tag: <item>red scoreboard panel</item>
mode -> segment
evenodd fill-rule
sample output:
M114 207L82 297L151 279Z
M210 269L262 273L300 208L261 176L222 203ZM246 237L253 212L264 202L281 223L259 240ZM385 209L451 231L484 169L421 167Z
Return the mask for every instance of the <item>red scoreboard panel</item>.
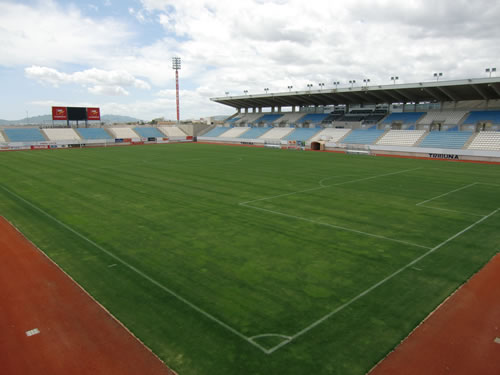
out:
M66 120L68 119L67 108L65 107L52 107L52 119L55 120Z
M100 109L98 108L87 108L87 120L95 120L100 121Z

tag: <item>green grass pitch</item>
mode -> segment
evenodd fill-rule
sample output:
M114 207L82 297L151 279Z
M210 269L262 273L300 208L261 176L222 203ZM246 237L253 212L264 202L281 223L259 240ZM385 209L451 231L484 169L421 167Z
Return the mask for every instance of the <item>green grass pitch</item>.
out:
M388 353L439 304L500 250L500 165L490 165L194 144L0 153L0 212L108 309L175 371L181 374L364 374Z

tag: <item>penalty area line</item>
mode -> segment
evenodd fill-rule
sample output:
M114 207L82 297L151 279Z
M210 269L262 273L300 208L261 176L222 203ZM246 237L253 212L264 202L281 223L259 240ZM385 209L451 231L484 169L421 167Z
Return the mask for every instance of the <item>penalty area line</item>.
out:
M413 266L418 262L453 240L460 236L474 227L500 211L498 207L496 210L478 220L469 226L436 246L399 269L380 281L370 287L350 300L311 324L295 334L288 340L283 342L268 350L266 354L271 354L282 347L288 344L297 338L308 332L342 310L363 297L375 289L384 284L405 270Z
M306 192L320 190L325 189L331 187L344 185L357 182L360 182L377 178L395 175L417 170L422 169L422 167L418 167L420 168L416 168L387 173L373 176L360 178L337 183L330 185L323 185L322 182L323 181L330 178L343 177L348 177L346 176L338 176L328 177L323 179L318 183L322 186L307 189L293 192L280 194L278 195L260 198L238 203L241 205L246 205L250 203L262 201L266 200L298 194Z
M430 247L425 246L409 242L371 233L360 231L358 230L326 223L303 217L294 215L287 214L279 211L276 211L254 206L243 203L239 205L261 211L270 213L295 219L309 222L315 224L325 226L336 229L350 232L380 239L399 243L415 247L426 249L430 249Z
M108 250L85 236L34 204L0 184L0 188L14 197L28 205L64 228L70 232L84 240L102 252L109 256L135 273L177 299L210 320L252 345L256 347L268 355L268 350L231 326L225 323L188 300L162 284Z

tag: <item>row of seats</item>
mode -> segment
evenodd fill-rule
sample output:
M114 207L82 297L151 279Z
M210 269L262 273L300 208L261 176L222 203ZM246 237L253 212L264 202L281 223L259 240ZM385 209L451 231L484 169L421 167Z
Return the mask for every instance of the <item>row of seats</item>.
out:
M471 132L445 132L433 131L428 134L422 141L419 145L419 147L440 148L454 148L459 149L463 148L466 143L471 137L474 134Z
M107 140L115 138L161 138L166 136L173 137L185 137L186 135L181 129L176 126L165 126L160 128L148 127L138 127L132 128L124 127L108 128L109 134L104 128L49 128L40 130L36 128L9 128L3 129L7 139L0 135L0 142L33 142L56 141L73 141L78 142L82 140Z
M462 131L433 131L429 132L425 130L388 130L378 129L374 126L366 129L328 128L320 129L316 128L258 127L254 128L246 127L239 127L233 128L219 127L214 129L205 135L214 134L219 134L218 138L257 139L293 141L324 141L336 143L397 146L435 148L463 149L469 140L471 142L467 149L494 150L500 150L500 132L485 131L478 133Z
M42 142L46 140L42 133L41 133L39 129L32 128L22 129L8 128L10 129L4 129L4 132L10 142Z
M477 134L477 136L473 139L468 148L469 149L485 150L489 150L500 151L500 132L483 131Z
M108 139L112 139L112 138L104 129L100 128L81 128L77 130L80 135L82 139L91 140Z
M356 129L351 132L344 138L343 143L352 144L373 144L386 130L372 129L368 130L362 129Z
M425 112L403 112L399 113L392 113L387 116L383 121L383 124L391 124L394 122L400 122L404 124L410 124L412 125L417 123L425 114Z
M473 125L479 122L486 122L490 121L494 124L500 124L500 111L471 111L468 117L465 119L464 124L471 124Z
M434 122L440 122L446 125L454 125L459 124L462 120L467 114L467 111L429 111L419 122L419 124L430 125Z
M253 113L235 117L227 121L228 124L265 124L280 123L301 124L308 123L313 124L328 123L336 121L353 122L377 123L383 119L382 124L391 124L395 122L401 123L407 125L414 125L416 124L429 125L435 122L440 122L446 125L456 125L462 122L467 125L473 125L483 122L490 122L494 124L500 124L500 111L496 110L478 111L466 111L462 110L450 111L408 112L394 112L388 115L385 110L377 110L355 109L347 113L339 110L329 114L280 113L276 114Z
M391 130L385 134L377 143L379 145L388 145L409 146L409 147L413 146L423 137L426 132L425 130Z

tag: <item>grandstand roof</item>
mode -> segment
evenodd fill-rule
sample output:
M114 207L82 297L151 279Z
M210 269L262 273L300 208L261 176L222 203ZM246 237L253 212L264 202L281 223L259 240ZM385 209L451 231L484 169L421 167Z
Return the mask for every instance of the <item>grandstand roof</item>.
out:
M476 100L489 100L500 99L500 77L472 79L446 81L422 82L407 84L376 85L346 88L284 92L256 95L231 96L211 98L212 101L236 108L249 108L323 105L362 104L441 102Z

